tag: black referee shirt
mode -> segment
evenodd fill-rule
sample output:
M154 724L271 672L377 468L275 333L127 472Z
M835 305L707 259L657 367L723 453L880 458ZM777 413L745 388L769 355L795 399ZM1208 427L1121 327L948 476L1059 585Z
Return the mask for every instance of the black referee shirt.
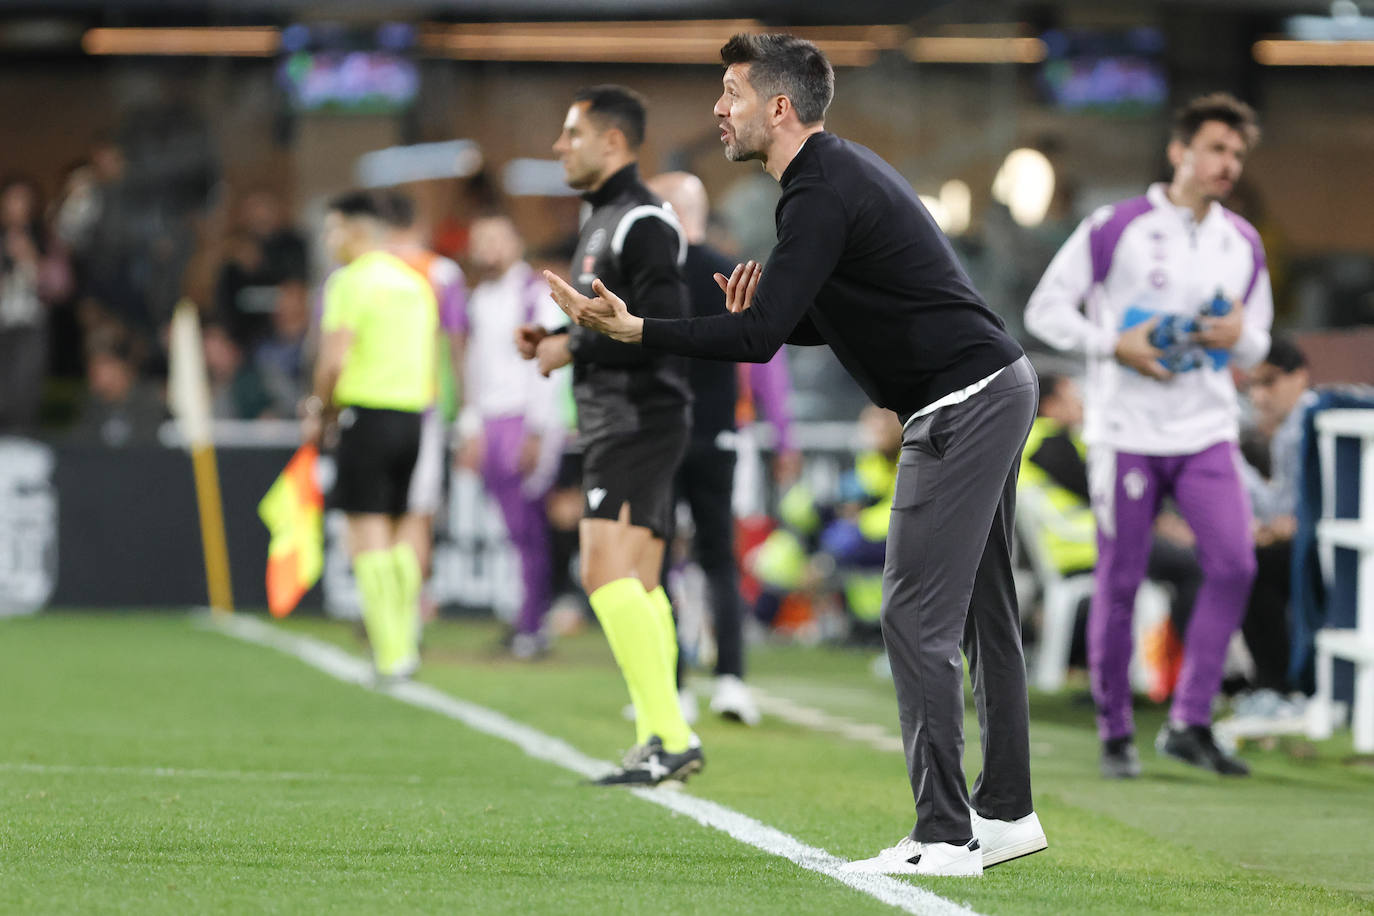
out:
M778 242L767 262L751 307L741 314L692 319L645 319L642 344L647 347L688 356L759 362L768 361L783 343L828 346L874 402L904 417L946 395L974 383L1018 359L1024 353L973 286L946 239L904 178L871 150L826 132L811 134L781 177L782 193L776 212Z

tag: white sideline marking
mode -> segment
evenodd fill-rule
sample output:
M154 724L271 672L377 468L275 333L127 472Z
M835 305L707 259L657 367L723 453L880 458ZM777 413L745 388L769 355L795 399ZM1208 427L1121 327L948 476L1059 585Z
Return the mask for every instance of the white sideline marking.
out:
M302 782L339 781L377 783L377 777L363 774L320 772L264 771L160 767L125 767L98 765L52 764L25 762L0 762L0 772L30 773L41 775L95 774L140 777L201 779L235 781ZM420 777L412 776L404 779L411 783L420 783Z
M565 742L509 718L499 712L457 698L422 683L408 682L376 686L371 665L339 648L305 636L291 634L258 619L237 614L225 620L202 617L203 625L243 640L283 651L338 679L381 692L397 700L455 719L475 730L519 746L528 755L592 779L613 770L611 763L588 757ZM835 879L882 902L917 916L977 916L969 907L943 898L924 888L887 876L843 873L839 869L847 861L819 848L809 846L792 836L724 806L680 791L640 788L629 790L637 797L683 815L763 851L790 860L801 867Z
M807 706L785 697L768 692L756 686L749 687L760 710L782 721L815 731L829 733L882 751L904 754L905 750L901 737L876 724L864 722L833 714L815 707ZM1055 749L1049 742L1032 742L1029 748L1033 757L1051 757Z
M900 737L875 724L860 722L797 703L787 698L768 693L753 686L752 691L760 710L783 721L809 729L834 734L881 751L904 753L904 746Z

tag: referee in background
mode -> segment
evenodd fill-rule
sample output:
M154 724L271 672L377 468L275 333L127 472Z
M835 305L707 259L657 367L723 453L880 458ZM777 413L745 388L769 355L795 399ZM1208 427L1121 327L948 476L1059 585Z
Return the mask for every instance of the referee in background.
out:
M349 549L377 673L384 677L407 677L418 668L418 604L422 581L421 565L413 547L401 537L400 524L408 509L408 493L420 451L422 416L434 404L438 315L434 292L427 279L390 251L385 201L375 193L351 192L331 201L324 223L324 243L330 258L343 266L327 280L313 393L305 402L302 436L305 442L319 442L326 427L337 421L336 477L330 502L346 514Z
M1026 675L1010 555L1017 470L1038 399L1035 373L1020 348L975 290L946 240L903 176L871 151L824 131L823 117L833 95L833 68L815 45L788 35L738 35L723 46L723 91L714 109L727 159L758 161L783 187L776 215L778 241L765 270L752 261L718 277L731 315L662 321L633 315L599 279L590 298L548 274L558 304L578 323L648 350L731 360L767 361L782 344L828 345L876 404L896 411L905 425L887 545L882 618L917 817L913 831L875 857L846 866L859 873L981 876L984 867L1038 851L1047 845L1031 799ZM963 684L960 641L968 658L982 734L984 768L970 799L963 772Z

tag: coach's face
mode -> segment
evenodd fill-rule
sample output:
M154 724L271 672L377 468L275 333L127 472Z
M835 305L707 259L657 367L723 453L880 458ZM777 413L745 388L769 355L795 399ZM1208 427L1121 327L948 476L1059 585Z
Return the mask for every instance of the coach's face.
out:
M764 158L770 135L765 99L761 99L748 79L749 64L733 64L727 68L723 78L723 91L713 110L719 125L727 159L737 161Z
M596 188L605 176L605 165L609 150L607 131L602 129L588 113L589 102L575 102L569 109L560 135L553 146L553 150L563 165L567 184L574 189L587 190Z

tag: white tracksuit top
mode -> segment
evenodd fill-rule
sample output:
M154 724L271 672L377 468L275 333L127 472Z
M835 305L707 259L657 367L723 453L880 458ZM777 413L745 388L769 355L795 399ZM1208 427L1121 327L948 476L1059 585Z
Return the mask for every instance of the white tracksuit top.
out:
M524 418L531 432L562 432L561 403L568 373L556 373L554 378L541 377L535 361L521 358L515 344L515 331L522 323L535 323L554 328L566 323L566 318L551 298L546 282L524 261L515 263L502 276L479 283L469 294L461 329L467 334L463 384L464 406L458 417L459 437L467 438L480 432L486 420L515 416Z
M1052 261L1026 306L1025 323L1031 333L1057 349L1082 351L1087 355L1084 438L1088 444L1141 455L1195 454L1219 442L1238 440L1238 400L1229 367L1213 368L1212 363L1156 381L1117 363L1112 355L1127 311L1134 307L1153 312L1195 315L1219 291L1244 307L1244 331L1231 352L1231 364L1250 368L1268 355L1273 308L1271 290L1262 243L1251 224L1215 202L1201 221L1169 201L1163 184L1155 184L1143 196L1103 207L1081 223Z

